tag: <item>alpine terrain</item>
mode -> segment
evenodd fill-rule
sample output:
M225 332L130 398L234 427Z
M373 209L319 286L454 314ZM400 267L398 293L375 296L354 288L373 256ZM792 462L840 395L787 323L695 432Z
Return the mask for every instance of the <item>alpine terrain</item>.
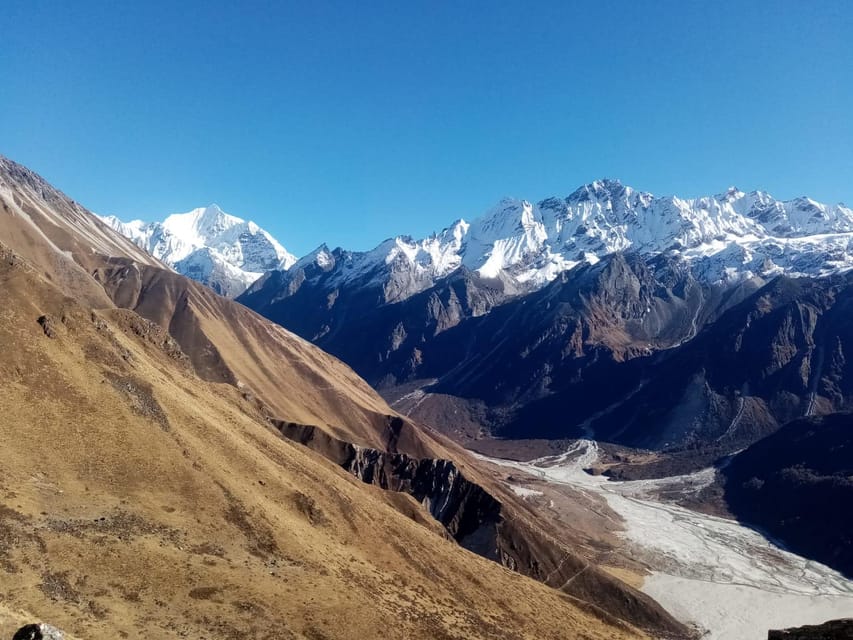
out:
M423 241L395 238L364 254L319 248L287 269L269 272L237 299L344 360L405 411L451 431L517 438L562 438L593 432L617 443L654 448L716 443L732 451L799 415L848 407L847 366L830 356L846 338L843 322L848 288L846 272L853 266L853 210L840 205L830 207L805 198L781 202L762 192L745 193L733 188L718 196L693 199L652 196L608 179L583 186L564 199L550 198L537 204L507 199L472 224L462 221ZM839 381L826 388L831 375Z
M851 314L853 310L853 210L804 198L781 202L762 192L729 191L706 198L655 197L607 179L537 204L508 199L474 222L459 221L428 239L394 238L363 254L321 247L287 269L268 273L237 299L344 360L385 396L395 410L445 433L505 469L507 458L529 462L510 463L517 492L547 511L559 510L543 485L574 488L602 497L628 524L628 537L653 574L642 586L680 618L708 631L710 638L761 638L767 628L819 622L851 610L850 519L839 506L853 499L849 478L853 465L845 429L853 403ZM807 557L785 556L773 543L732 522L736 518L773 536L773 540ZM620 481L599 484L581 469Z
M645 571L620 541L620 518L599 498L569 489L554 498L570 510L541 515L492 465L476 459L438 433L397 413L344 363L244 307L171 270L24 167L0 157L0 358L3 466L0 493L0 635L8 637L25 622L46 621L75 638L271 637L282 638L596 638L691 637L691 631L635 586Z
M215 203L207 207L170 215L161 222L146 223L139 220L124 223L114 216L100 217L105 223L180 273L209 286L225 297L235 297L264 273L276 269L288 269L296 260L271 235L253 223L223 212Z

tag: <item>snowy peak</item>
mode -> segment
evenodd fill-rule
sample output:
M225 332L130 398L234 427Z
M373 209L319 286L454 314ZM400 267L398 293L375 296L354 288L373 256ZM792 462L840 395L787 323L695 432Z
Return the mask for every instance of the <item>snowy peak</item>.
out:
M696 198L658 197L623 184L620 180L605 178L583 185L564 198L554 197L537 202L507 197L470 223L460 219L440 232L418 241L406 236L388 239L368 252L329 251L325 247L297 263L296 272L309 263L322 267L304 275L310 279L322 277L331 288L350 282L382 287L385 303L402 300L431 286L434 282L461 267L478 272L481 277L512 282L519 291L537 289L580 263L594 263L614 252L631 252L651 257L664 254L683 261L700 278L709 282L726 282L780 274L818 276L853 268L853 211L841 205L829 206L804 197L782 202L763 191L744 192L734 186L717 195Z
M603 178L582 186L577 189L565 199L567 203L589 201L593 200L603 202L624 199L634 193L630 187L626 187L617 179Z
M237 295L265 272L277 269L288 269L297 259L269 234L254 223L226 213L216 203L187 212L171 214L161 222L146 223L138 220L125 223L114 216L102 217L103 221L179 272L207 284L222 294L232 297Z
M209 248L221 253L229 264L246 271L261 272L277 268L288 268L296 259L290 254L269 234L255 224L224 212L215 203L207 207L195 209L189 212L169 215L161 224L153 223L153 231L159 231L160 251L169 257L170 261L177 261L185 258L198 249Z

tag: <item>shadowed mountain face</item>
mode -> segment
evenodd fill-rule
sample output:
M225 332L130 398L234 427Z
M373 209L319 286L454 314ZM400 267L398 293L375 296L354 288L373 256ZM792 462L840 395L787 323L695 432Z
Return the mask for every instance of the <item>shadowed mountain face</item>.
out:
M407 637L558 638L568 633L587 638L642 637L641 627L656 635L684 636L686 630L647 597L601 571L575 546L579 534L534 518L527 505L454 445L394 413L348 366L256 314L171 271L123 239L25 168L0 158L0 376L0 409L6 417L0 430L6 466L0 484L0 571L17 585L3 593L4 606L36 613L81 638L116 633L130 637L164 636L380 637L392 630Z
M602 439L650 448L716 444L732 450L754 441L796 416L848 407L851 397L851 371L844 354L853 348L853 333L847 320L853 303L853 277L842 276L820 280L778 278L709 322L696 337L679 346L621 363L609 350L554 393L523 407L506 423L505 432L517 436L532 429L539 437L566 434L565 428L582 424Z
M723 471L726 479L725 496L730 509L743 521L761 528L795 552L817 560L838 569L849 576L853 576L853 515L848 507L853 503L853 415L845 413L794 421L736 456Z
M378 284L360 288L342 287L327 291L326 286L300 285L315 276L316 265L308 265L304 279L290 272L290 284L284 285L281 272L273 272L237 300L347 361L372 383L404 381L422 376L422 350L429 341L468 318L484 315L515 292L498 279L485 279L463 267L431 288L395 304L387 304L385 290ZM290 295L269 297L270 292L277 291L283 286L289 286Z
M468 420L500 437L553 439L594 433L598 439L647 448L714 447L730 451L754 441L797 416L846 408L851 398L851 373L845 355L853 339L848 318L853 302L853 280L848 274L816 279L743 280L735 284L706 284L680 259L617 253L594 265L577 266L538 291L519 296L500 284L461 270L401 302L386 305L377 291L343 288L324 300L310 276L291 295L265 296L264 289L277 290L276 275L240 300L344 359L407 414L452 432L457 421Z

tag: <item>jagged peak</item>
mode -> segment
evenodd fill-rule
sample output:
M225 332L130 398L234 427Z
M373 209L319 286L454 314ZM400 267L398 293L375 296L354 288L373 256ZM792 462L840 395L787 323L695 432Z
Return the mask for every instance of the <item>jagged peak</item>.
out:
M737 187L735 186L729 186L725 192L715 195L714 198L719 201L724 202L731 202L742 199L746 194Z
M576 202L580 202L594 199L599 200L608 200L617 198L623 195L630 195L634 190L624 185L619 179L611 178L601 178L580 186L566 198L566 202L571 203Z
M316 264L322 267L326 267L330 263L334 264L334 252L330 250L327 244L323 242L316 248L304 256L294 263L291 269L295 270Z

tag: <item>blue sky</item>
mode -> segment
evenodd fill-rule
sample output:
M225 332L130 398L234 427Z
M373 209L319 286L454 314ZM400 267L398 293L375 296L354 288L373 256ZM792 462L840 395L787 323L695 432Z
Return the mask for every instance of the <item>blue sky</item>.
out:
M692 196L722 192L728 186L764 189L785 198L806 194L823 201L853 203L853 2L783 2L398 2L54 2L6 0L0 60L0 152L31 167L81 203L97 212L149 219L215 202L231 213L256 220L299 255L323 242L363 250L394 234L426 235L459 217L474 218L506 194L533 200L567 193L598 177L613 177L653 193Z

